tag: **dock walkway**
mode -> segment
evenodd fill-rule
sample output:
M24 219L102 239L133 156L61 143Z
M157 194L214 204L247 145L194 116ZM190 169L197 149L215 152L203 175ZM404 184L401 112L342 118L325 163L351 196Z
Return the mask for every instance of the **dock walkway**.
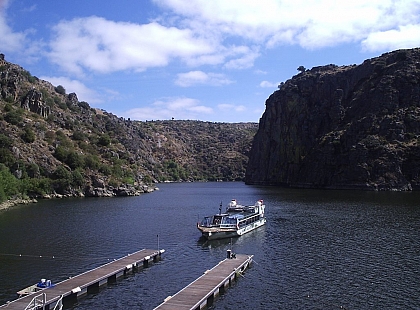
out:
M48 309L55 304L61 299L70 298L76 298L80 295L85 294L90 291L98 290L100 286L109 283L115 282L117 278L140 268L147 267L151 261L155 261L159 259L164 250L159 250L143 249L109 263L58 283L53 287L44 289L36 293L23 297L19 298L0 307L2 309L17 309L21 310L26 308L36 296L43 295L43 299L45 304L43 309Z
M230 286L235 279L250 265L253 256L243 255L238 255L237 253L236 258L228 258L222 261L210 270L207 271L200 277L173 296L166 298L164 302L154 309L157 310L174 310L191 309L198 310L210 306L217 295L224 292L225 288Z

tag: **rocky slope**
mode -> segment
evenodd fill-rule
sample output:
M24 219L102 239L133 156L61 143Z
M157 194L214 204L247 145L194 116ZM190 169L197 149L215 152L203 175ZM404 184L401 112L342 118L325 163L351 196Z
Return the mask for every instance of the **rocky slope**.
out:
M257 123L217 123L194 121L165 121L139 122L121 118L102 110L91 108L88 103L79 101L75 93L67 94L64 88L59 85L55 87L48 82L39 79L17 65L7 62L4 55L0 54L0 201L14 194L24 193L30 196L68 195L73 196L99 196L132 195L149 190L151 185L157 182L172 181L224 181L243 180L251 144L258 127Z
M260 121L259 128L253 143L245 178L247 184L265 184L307 188L386 190L420 190L420 48L408 50L399 50L366 60L361 65L343 66L328 65L305 70L279 86L278 90L271 95L266 102L266 109Z

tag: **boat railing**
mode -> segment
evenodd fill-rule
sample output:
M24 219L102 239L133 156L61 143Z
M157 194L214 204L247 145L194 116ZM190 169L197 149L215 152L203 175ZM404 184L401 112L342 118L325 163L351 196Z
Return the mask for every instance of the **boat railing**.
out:
M46 299L46 293L42 293L34 297L33 298L30 302L24 309L25 310L29 310L40 309L42 306L42 309L45 309Z
M230 224L230 223L228 224L222 224L221 223L220 228L236 228L237 226L236 222L235 224Z

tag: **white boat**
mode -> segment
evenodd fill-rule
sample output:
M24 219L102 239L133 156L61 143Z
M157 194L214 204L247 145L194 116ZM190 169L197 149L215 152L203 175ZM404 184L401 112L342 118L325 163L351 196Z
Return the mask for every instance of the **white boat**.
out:
M203 237L209 240L236 237L240 236L266 224L265 211L265 207L263 200L259 200L252 206L245 206L237 204L236 200L234 198L229 204L226 209L226 213L221 213L222 206L219 209L219 214L204 217L204 219L199 223L197 223L197 227L201 232Z
M55 285L50 281L52 280L41 279L41 281L35 284L21 290L17 292L18 296L21 297L35 293L47 288L53 287Z

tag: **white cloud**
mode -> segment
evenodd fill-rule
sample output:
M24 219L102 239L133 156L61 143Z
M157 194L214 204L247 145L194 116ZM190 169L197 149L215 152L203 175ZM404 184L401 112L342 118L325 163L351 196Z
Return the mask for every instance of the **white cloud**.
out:
M197 0L192 4L183 0L154 0L158 5L171 10L176 14L184 17L183 25L189 25L194 29L216 33L213 37L241 37L258 44L264 44L268 47L287 44L296 44L308 49L314 49L337 45L344 43L361 42L375 33L401 29L402 27L411 25L416 26L420 25L420 0L360 0L346 1L320 0L295 0L291 1L263 0L258 1L250 0L211 0ZM417 45L408 44L412 47Z
M166 98L155 102L151 105L146 107L132 109L124 113L129 118L139 120L155 120L170 119L172 118L190 120L203 119L207 115L213 114L213 109L209 107L200 104L200 103L197 99L181 97L182 98Z
M224 104L220 104L216 107L225 113L232 112L241 112L246 111L246 107L242 105Z
M32 12L36 10L37 8L37 4L33 4L32 6L26 7L22 10L25 12Z
M261 75L265 75L269 72L265 71L262 70L258 69L257 69L256 71L255 69L255 74Z
M151 23L142 25L130 23L109 21L103 18L93 16L91 17L74 19L70 21L63 21L54 27L55 38L50 43L51 51L49 55L51 60L69 72L81 74L85 69L101 73L105 73L123 70L133 70L142 71L152 67L159 67L166 66L171 60L178 58L184 61L214 53L214 47L204 40L196 36L191 30L172 27L165 27L155 23Z
M273 88L273 87L277 88L279 84L280 83L274 83L267 81L263 81L260 83L260 87L265 88Z
M401 26L397 29L380 32L371 33L366 39L362 41L362 45L365 50L370 51L375 51L392 50L416 47L420 47L420 25L407 25L405 26Z
M254 63L255 59L257 59L260 55L260 54L257 47L250 48L245 46L240 46L236 47L233 47L229 49L232 53L233 54L235 54L235 58L232 59L228 61L225 65L226 68L231 69L244 69L252 67Z
M26 37L24 33L20 32L14 32L13 29L8 26L7 21L6 14L6 10L8 6L9 0L0 0L0 45L2 53L13 52L18 52L23 49Z
M49 82L55 86L62 85L65 89L67 94L74 92L77 96L79 101L85 101L91 105L95 103L99 103L103 101L98 93L91 89L90 89L81 82L77 80L73 80L66 77L51 77L43 76L39 78Z
M223 74L211 73L206 73L202 71L190 71L190 72L178 74L176 79L175 84L184 87L188 87L197 84L203 84L207 85L218 86L225 85L233 83L232 81L227 78Z

